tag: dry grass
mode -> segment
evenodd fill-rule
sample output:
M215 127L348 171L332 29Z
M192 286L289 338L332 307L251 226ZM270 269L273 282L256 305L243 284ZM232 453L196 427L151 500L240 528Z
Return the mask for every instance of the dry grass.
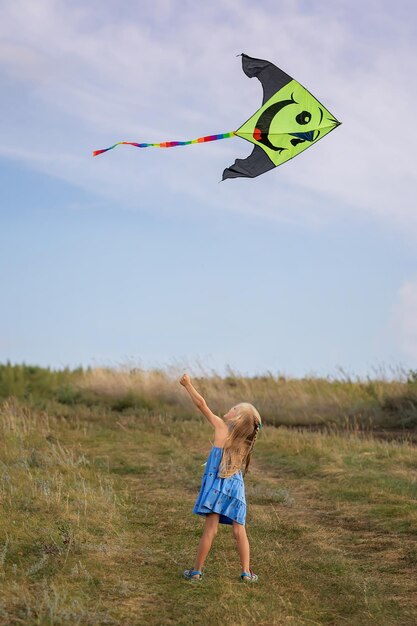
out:
M345 429L372 429L380 426L403 428L417 426L417 383L413 380L397 379L391 380L384 376L379 379L355 380L347 377L341 379L313 378L293 379L269 374L264 376L242 377L230 371L228 377L221 377L213 372L194 377L194 383L215 412L222 414L237 402L247 400L256 405L266 423L274 425L332 425ZM177 382L183 370L174 367L164 370L144 370L125 366L118 368L93 368L78 379L79 388L94 394L98 398L105 398L117 409L137 407L161 410L167 407L172 412L182 414L190 411L189 399Z
M212 371L207 372L200 366L193 378L195 384L214 411L223 414L235 403L247 400L256 405L266 424L295 426L334 427L353 430L398 429L417 429L417 372L397 372L390 377L380 370L373 379L355 379L342 372L339 378L308 377L296 379L270 373L261 376L245 377L230 370L224 378ZM0 364L0 399L14 396L38 408L62 411L64 406L94 406L101 410L123 411L145 409L159 413L165 412L180 418L193 416L193 410L187 395L177 382L183 370L176 366L160 369L146 370L128 365L110 368L103 367L55 371L35 366Z
M417 449L410 444L381 442L355 434L298 432L290 428L265 426L258 439L250 471L245 480L248 505L247 530L251 545L251 565L261 578L252 588L239 583L240 564L230 527L221 527L205 565L206 579L197 586L182 579L182 569L192 566L204 520L190 513L201 483L202 467L214 436L210 426L196 415L128 409L118 412L79 405L55 407L54 412L34 409L12 400L0 405L0 493L2 510L0 528L1 625L34 624L121 624L128 626L161 624L300 625L314 624L375 626L414 625L417 621L417 486ZM96 372L94 381L110 388L106 372L100 379ZM155 393L156 378L148 377L148 393ZM119 391L119 378L113 379L113 394Z
M167 371L153 370L144 370L122 366L118 368L94 368L78 379L78 388L94 393L96 397L108 399L115 403L125 403L129 406L129 400L137 405L142 405L143 408L152 408L156 400L160 405L189 407L189 403L178 383L178 379Z
M105 614L90 606L104 560L110 566L114 552L113 542L119 543L123 532L123 500L114 488L114 480L108 473L94 467L79 445L72 441L67 446L63 441L83 437L87 431L75 422L70 424L44 412L37 412L13 402L5 402L1 409L1 472L0 493L2 506L0 575L3 579L4 591L0 605L0 624L25 623L74 623L91 624L102 618L102 623L118 623L112 619L106 622Z

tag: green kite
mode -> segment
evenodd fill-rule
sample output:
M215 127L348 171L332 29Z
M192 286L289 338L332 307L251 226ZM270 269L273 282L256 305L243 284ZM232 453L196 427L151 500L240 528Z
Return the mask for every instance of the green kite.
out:
M250 57L242 53L242 69L249 78L257 77L263 86L263 98L262 107L243 124L238 130L226 133L211 135L188 141L169 141L161 143L153 143L119 142L108 148L94 151L94 157L121 144L126 144L141 148L148 147L171 147L213 141L238 136L254 144L253 152L246 159L236 159L234 164L224 170L222 179L241 177L253 178L274 168L295 157L341 124L308 90L278 67L267 61Z

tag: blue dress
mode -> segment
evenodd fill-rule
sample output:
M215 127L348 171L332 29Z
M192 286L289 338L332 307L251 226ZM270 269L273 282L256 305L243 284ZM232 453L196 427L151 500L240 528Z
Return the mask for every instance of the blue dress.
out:
M205 470L202 479L200 491L194 506L192 512L205 517L209 513L216 513L220 514L219 523L228 524L232 525L233 521L245 526L246 514L246 502L244 482L241 469L230 477L222 478L219 474L219 468L222 456L223 448L212 446L211 450L208 457Z

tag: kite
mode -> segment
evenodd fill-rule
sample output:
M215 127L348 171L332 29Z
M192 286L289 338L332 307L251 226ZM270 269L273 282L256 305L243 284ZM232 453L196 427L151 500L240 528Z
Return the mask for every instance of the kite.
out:
M257 77L263 87L263 98L262 107L247 120L238 130L220 134L210 135L187 141L169 141L161 143L140 143L121 141L106 149L93 151L94 157L114 148L118 145L131 145L139 148L152 147L166 148L208 142L238 136L254 144L253 152L246 159L236 159L234 164L224 170L222 180L239 177L253 178L270 170L293 158L315 143L341 124L310 92L290 76L270 62L242 54L242 69L249 78Z

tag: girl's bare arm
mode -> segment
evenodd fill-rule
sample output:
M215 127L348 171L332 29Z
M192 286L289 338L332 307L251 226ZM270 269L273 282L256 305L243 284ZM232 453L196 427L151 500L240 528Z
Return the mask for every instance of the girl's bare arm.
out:
M191 379L188 374L184 374L180 380L180 384L183 385L188 392L193 402L198 409L204 414L207 419L215 429L220 426L224 426L224 421L210 410L204 398L197 391L192 384Z

